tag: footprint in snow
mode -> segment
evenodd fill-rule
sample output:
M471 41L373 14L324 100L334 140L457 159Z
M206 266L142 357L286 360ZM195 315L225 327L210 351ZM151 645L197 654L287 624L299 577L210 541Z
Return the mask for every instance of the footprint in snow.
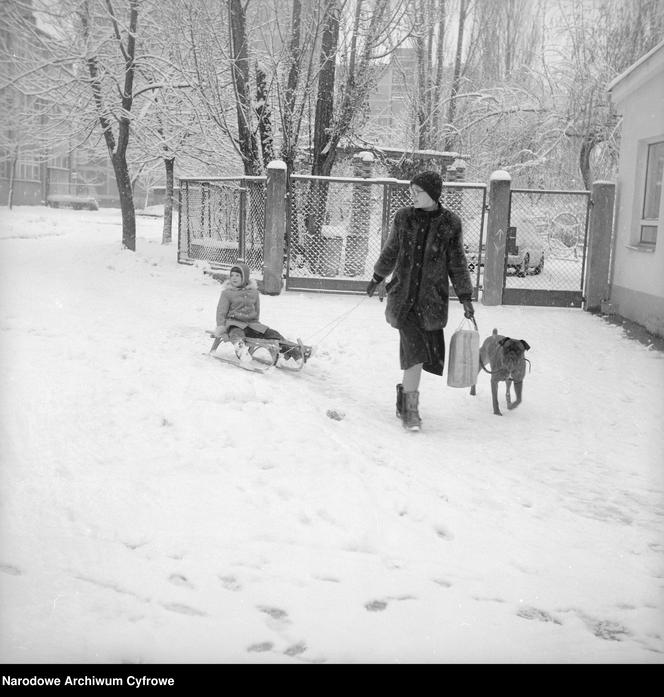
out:
M22 575L23 572L17 567L13 565L4 563L0 563L0 572L15 576Z
M615 641L621 641L625 638L630 636L632 634L625 627L616 622L605 620L593 620L587 623L588 627L596 637L606 640Z
M332 576L315 576L316 580L319 580L325 582L336 583L340 583L340 579Z
M454 540L454 535L449 531L442 526L437 526L435 529L437 536L443 539L448 540Z
M229 575L231 576L220 576L218 577L222 585L226 590L233 591L239 591L243 588L235 576Z
M505 599L499 597L481 596L477 596L472 596L473 600L480 602L484 602L505 603ZM533 619L530 616L529 619Z
M411 595L403 595L399 596L391 596L386 600L374 600L364 604L365 609L370 612L379 612L383 611L387 608L388 604L388 600L404 601L409 600L416 600L418 597Z
M291 646L286 649L284 653L289 656L295 656L299 655L303 653L307 650L307 645L303 642L299 642Z
M182 574L174 573L168 579L171 583L175 585L192 589L194 588L193 584Z
M206 616L206 613L186 605L178 603L162 603L162 606L166 609L170 611L192 616Z
M450 588L452 585L452 583L444 579L433 579L434 583L435 583L445 588Z
M248 652L264 652L272 650L275 645L271 642L260 642L262 643L251 644L247 649Z
M283 628L290 623L287 612L279 608L268 606L258 606L259 610L269 616L268 624L273 629L278 630Z
M543 622L552 622L555 624L560 625L563 623L547 612L533 607L522 607L517 612L517 616L525 619L542 621Z

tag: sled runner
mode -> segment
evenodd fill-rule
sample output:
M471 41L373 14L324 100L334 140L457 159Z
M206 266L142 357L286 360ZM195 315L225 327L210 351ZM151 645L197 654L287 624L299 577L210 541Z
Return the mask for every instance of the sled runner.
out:
M259 362L258 360L253 359L249 361L242 361L237 357L233 355L222 355L211 351L208 355L223 362L231 364L248 371L259 373L266 373L272 366L272 364Z
M284 340L252 338L246 337L244 341L251 357L252 361L242 361L234 356L226 357L215 352L221 343L230 343L229 335L225 333L220 337L216 337L212 331L207 331L209 335L213 337L213 342L209 353L215 358L254 372L265 372L270 368L274 366L288 370L297 371L301 370L313 353L313 347L304 345L299 339L295 342Z

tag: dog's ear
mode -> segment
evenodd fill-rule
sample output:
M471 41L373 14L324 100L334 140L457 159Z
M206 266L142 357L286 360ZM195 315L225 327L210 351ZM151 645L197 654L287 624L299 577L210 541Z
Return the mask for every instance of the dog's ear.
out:
M524 350L529 350L530 348L530 346L525 340L521 339L520 341L524 348Z
M500 346L502 346L506 343L504 342L510 341L510 338L508 337L503 337L502 339L498 340L497 344Z

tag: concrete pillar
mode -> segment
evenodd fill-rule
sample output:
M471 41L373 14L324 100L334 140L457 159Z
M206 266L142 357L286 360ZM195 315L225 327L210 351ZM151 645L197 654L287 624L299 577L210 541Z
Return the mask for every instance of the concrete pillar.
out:
M591 204L586 257L586 268L584 286L584 299L583 310L595 312L600 310L602 302L608 300L609 292L609 272L612 237L615 194L615 184L607 181L598 181L593 183L591 194Z
M491 306L502 304L502 295L504 283L506 240L509 221L509 215L511 180L509 173L503 170L496 170L491 174L489 184L487 227L486 234L486 251L484 257L484 269L482 303Z
M267 179L265 223L263 258L263 293L270 295L276 295L280 294L283 284L284 252L286 225L287 185L287 164L280 160L274 160L267 165Z

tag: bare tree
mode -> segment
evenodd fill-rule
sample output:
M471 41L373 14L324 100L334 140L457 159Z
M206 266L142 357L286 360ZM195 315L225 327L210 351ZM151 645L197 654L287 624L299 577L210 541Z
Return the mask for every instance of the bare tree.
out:
M457 104L457 96L459 92L462 74L462 61L466 19L468 8L468 0L460 0L460 4L458 20L458 26L454 66L447 113L447 122L453 124L455 120L455 116ZM452 150L454 143L454 136L448 135L445 141L445 150Z
M328 174L331 169L331 164L327 165L328 160L332 157L330 149L326 147L332 125L336 76L336 58L338 46L341 7L337 0L331 0L326 7L320 53L320 64L315 114L315 122L313 144L313 159L312 174L317 175Z
M128 249L135 250L136 232L132 182L127 159L132 130L133 109L137 91L144 89L137 77L137 62L150 60L140 50L142 39L149 26L143 26L139 20L151 5L151 0L125 0L114 4L109 0L61 0L57 4L46 0L33 0L27 13L25 5L13 4L17 11L12 14L12 28L25 40L31 41L34 49L14 65L12 86L44 104L50 115L42 131L44 143L69 142L71 151L101 138L112 165L118 190L122 215L122 243ZM40 17L41 28L37 31L28 19L30 15Z
M659 42L664 34L664 6L656 0L641 0L631 3L625 3L618 0L597 0L589 5L560 6L563 34L570 44L569 58L563 62L557 72L558 80L566 89L566 110L560 114L564 119L560 126L567 137L578 143L578 164L585 187L590 188L593 178L593 156L599 146L609 146L605 150L610 160L616 161L618 122L609 102L605 87L609 82Z
M228 6L231 52L230 50L231 68L235 97L239 146L243 159L245 174L254 175L262 173L261 160L253 126L252 112L253 114L250 86L250 72L249 47L247 37L245 8L240 0L228 0Z
M398 29L404 25L406 13L405 3L400 0L391 3L386 0L356 0L352 17L348 13L340 14L342 7L333 0L330 7L329 20L330 44L321 46L321 67L313 148L314 154L313 174L329 175L336 159L338 147L342 139L350 137L368 114L368 97L376 87L377 69L376 61L389 56L409 35ZM337 71L342 77L342 81L333 82L331 75L324 74L324 70L332 72L330 52L337 45ZM339 26L342 19L350 19L350 25L344 28L344 43L339 42ZM332 119L328 118L332 108Z
M256 79L256 105L255 109L260 137L260 143L263 163L266 168L270 161L274 160L274 138L272 124L272 112L269 99L269 90L267 82L267 77L264 69L257 65L255 69Z
M294 162L299 132L296 115L296 103L302 66L302 36L301 32L302 20L302 0L293 0L292 5L289 48L287 55L287 79L284 97L281 105L282 123L282 142L280 154L287 165L287 171L291 172Z
M136 47L139 11L139 0L127 0L127 14L124 18L117 15L109 0L105 3L113 34L113 41L111 45L124 62L123 79L118 80L120 91L120 107L116 115L117 126L115 131L108 104L108 98L105 88L105 67L101 52L100 38L98 32L98 18L93 14L90 1L84 0L77 12L77 18L80 24L83 43L88 49L85 56L90 86L100 126L114 170L119 194L123 225L123 245L132 251L136 250L136 227L132 185L126 158L130 134L130 113L133 105Z

